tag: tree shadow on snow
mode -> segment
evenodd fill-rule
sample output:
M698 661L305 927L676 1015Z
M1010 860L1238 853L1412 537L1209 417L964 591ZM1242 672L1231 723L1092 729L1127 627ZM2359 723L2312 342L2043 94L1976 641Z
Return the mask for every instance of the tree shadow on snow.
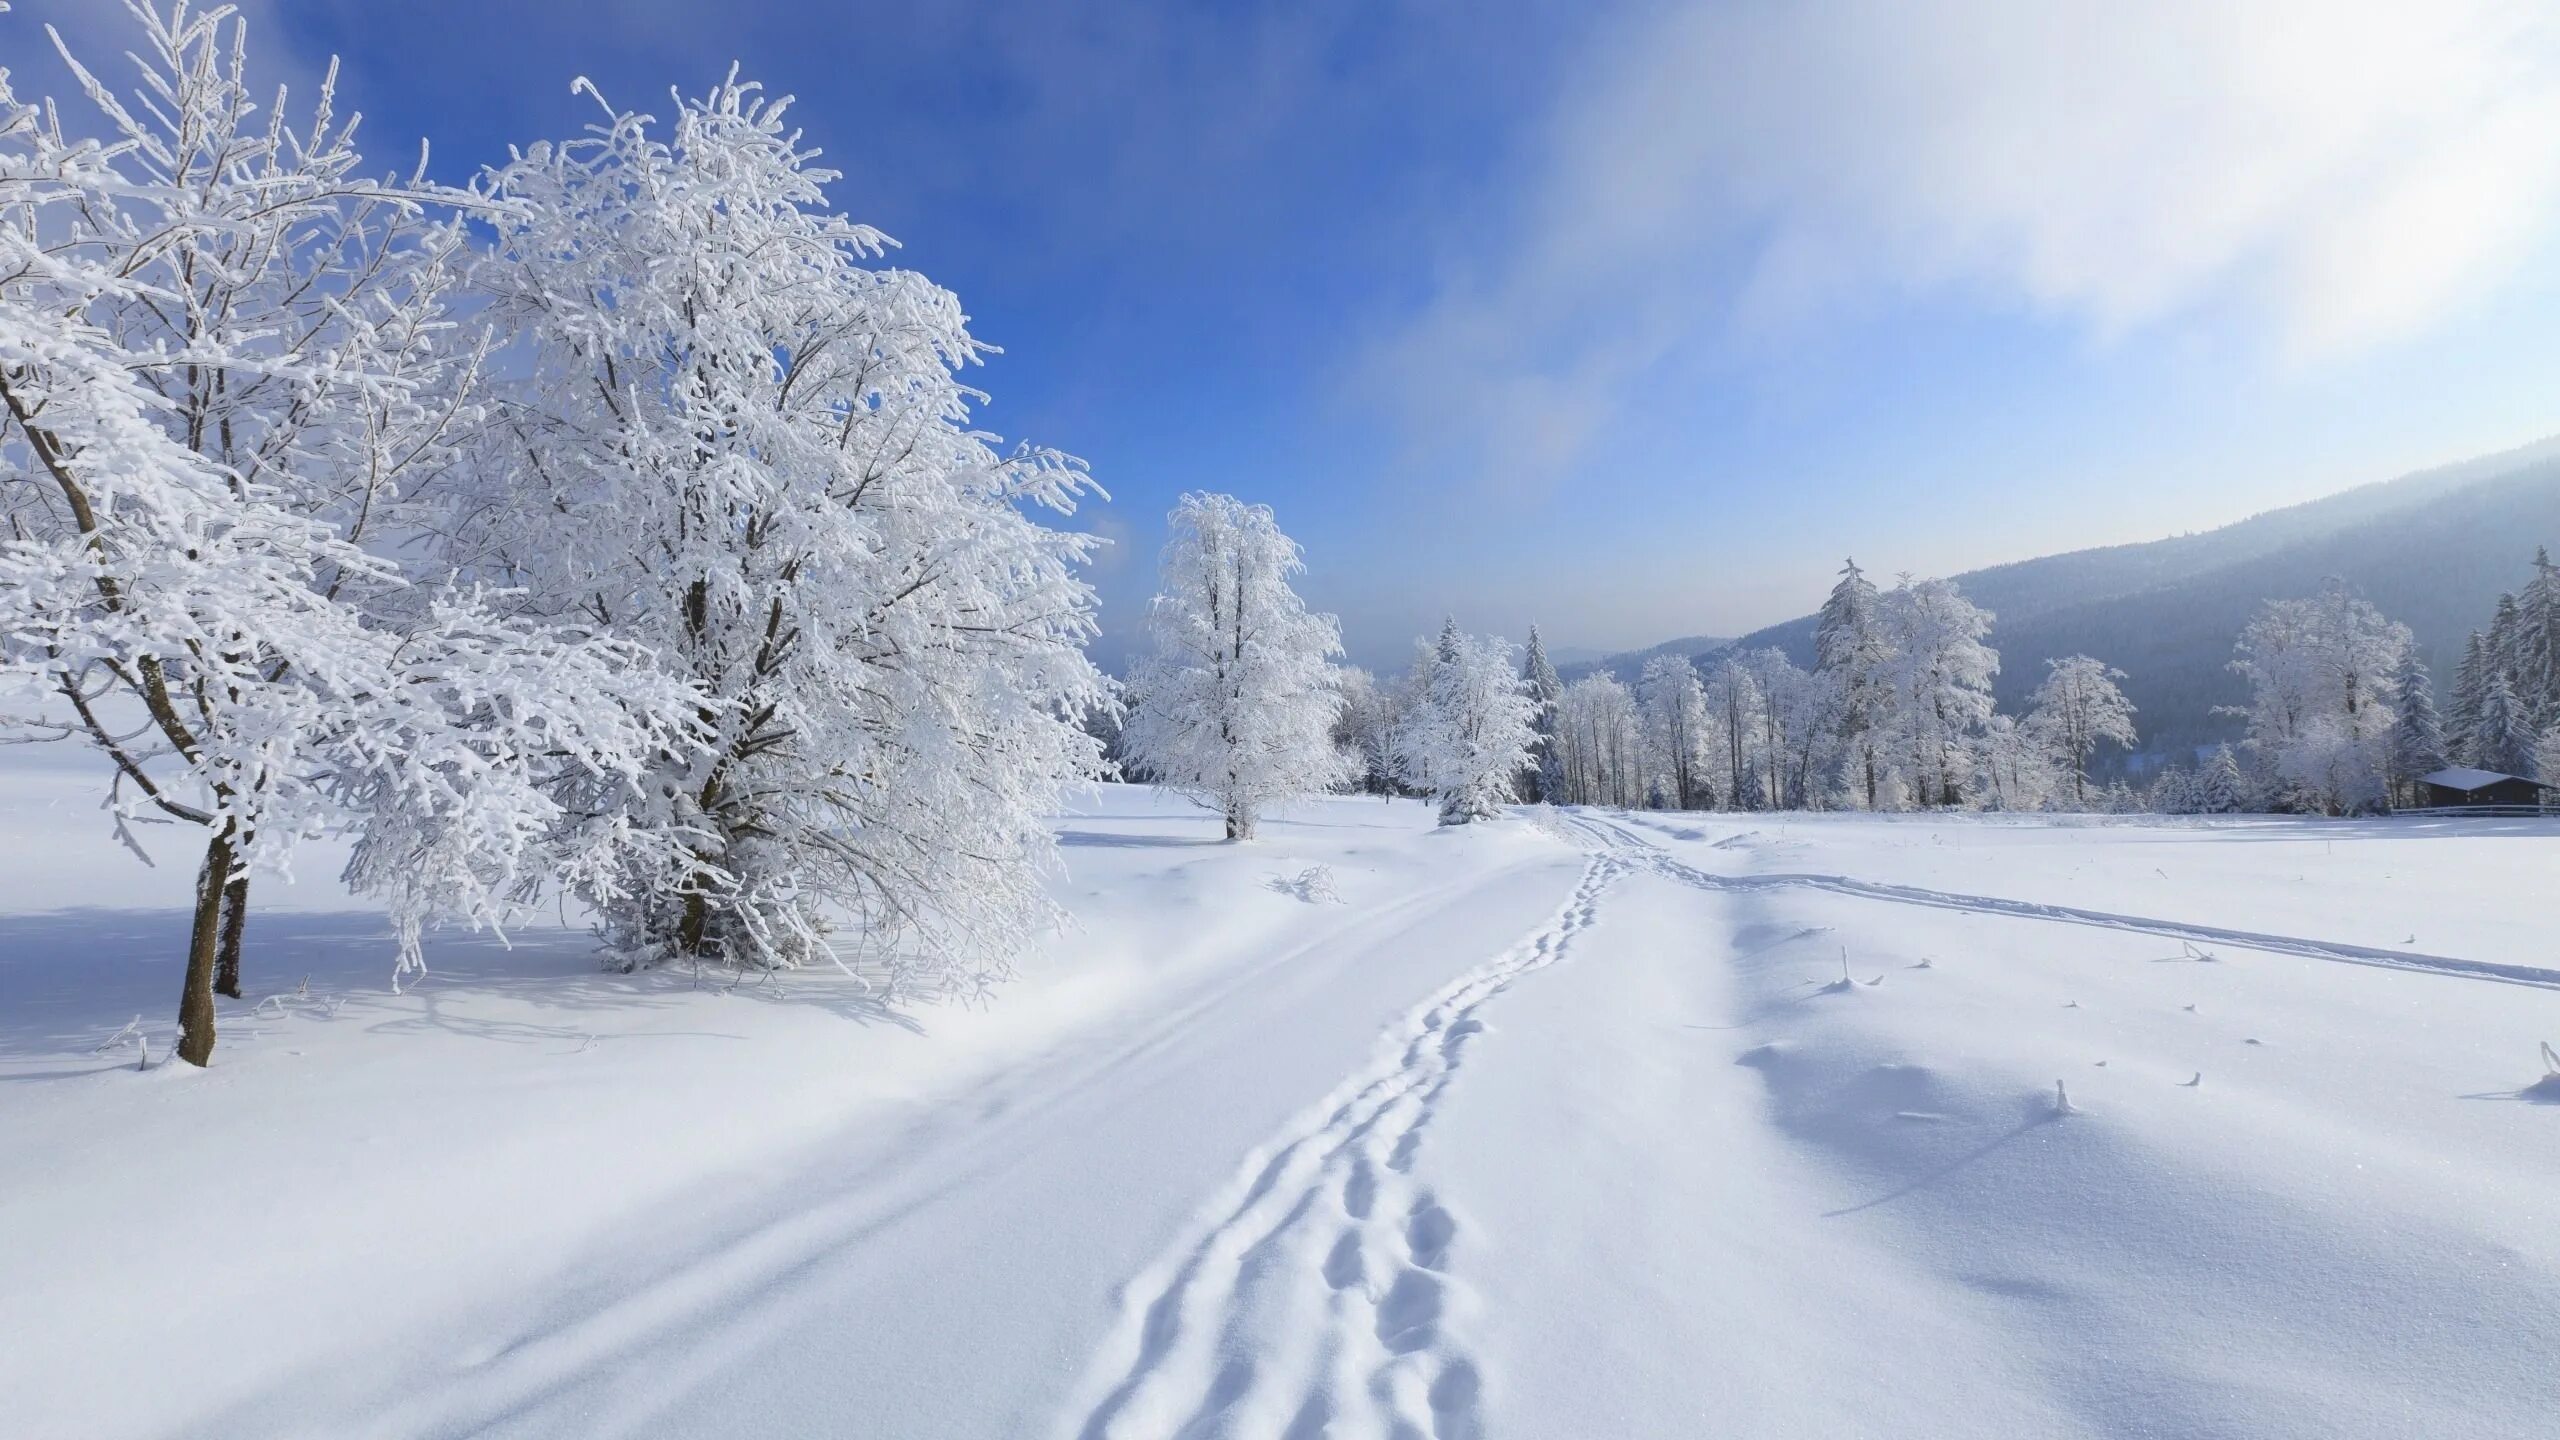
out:
M1202 848L1219 846L1226 843L1223 839L1214 837L1190 837L1143 834L1122 835L1095 831L1063 830L1058 833L1058 844L1068 848Z
M730 972L668 967L625 974L602 971L589 933L551 926L495 934L451 931L429 935L426 972L392 988L395 940L383 916L358 912L251 912L244 956L244 1000L219 999L216 1021L225 1037L252 1038L265 1025L297 1016L387 1034L438 1031L496 1043L581 1048L600 1043L593 1022L598 1013L673 1009L705 991L744 1001L805 1006L865 1025L884 1024L922 1035L926 1027L880 989L831 970L739 976ZM50 1059L98 1060L75 1068L0 1074L0 1080L60 1079L133 1065L131 1046L99 1048L137 1016L156 1056L167 1053L182 981L189 915L185 910L90 910L0 917L0 1065ZM628 1031L601 1037L614 1043L651 1038L746 1038L717 1031Z

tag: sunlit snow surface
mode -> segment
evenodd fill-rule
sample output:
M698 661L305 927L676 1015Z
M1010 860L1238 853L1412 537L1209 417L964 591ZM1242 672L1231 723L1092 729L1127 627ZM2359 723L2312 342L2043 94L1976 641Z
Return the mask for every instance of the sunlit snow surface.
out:
M157 871L112 843L84 774L15 767L0 782L0 1431L13 1435L1750 1436L2549 1436L2560 1403L2560 1118L2537 1046L2560 1039L2560 825L2529 821L2165 822L1553 813L1444 833L1416 802L1309 803L1240 848L1180 801L1110 786L1063 818L1059 896L1077 919L986 1005L888 1005L832 970L740 985L682 974L603 976L574 927L435 942L430 979L394 995L383 926L327 884L335 861L315 850L295 887L262 882L243 1003L227 1003L215 1068L138 1071L128 1020L165 1056L190 868L179 833L146 833Z

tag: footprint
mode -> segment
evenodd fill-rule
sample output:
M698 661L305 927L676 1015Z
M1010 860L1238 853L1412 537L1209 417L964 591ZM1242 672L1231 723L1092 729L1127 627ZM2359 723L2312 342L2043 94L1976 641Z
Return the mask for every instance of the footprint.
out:
M1443 1290L1440 1280L1419 1269L1407 1269L1400 1273L1379 1306L1376 1329L1377 1338L1391 1353L1406 1354L1425 1348L1435 1340L1443 1306Z
M1421 1128L1418 1124L1401 1135L1386 1161L1388 1168L1399 1173L1409 1172L1413 1166L1421 1139Z
M1323 1440L1334 1417L1335 1408L1330 1398L1319 1392L1310 1395L1293 1416L1281 1440Z
M1348 1215L1355 1220L1366 1220L1373 1209L1376 1191L1376 1182L1373 1170L1365 1157L1355 1157L1351 1171L1344 1184L1343 1205Z
M1474 1365L1462 1358L1446 1364L1428 1390L1428 1400L1432 1413L1435 1440L1476 1440L1483 1433L1480 1413L1481 1379Z
M1346 1229L1332 1248L1325 1263L1323 1273L1326 1283L1334 1290L1344 1290L1360 1284L1365 1278L1366 1270L1358 1230Z
M1444 1269L1448 1249L1457 1229L1453 1216L1427 1194L1417 1199L1409 1215L1406 1230L1406 1241L1414 1264L1433 1271Z

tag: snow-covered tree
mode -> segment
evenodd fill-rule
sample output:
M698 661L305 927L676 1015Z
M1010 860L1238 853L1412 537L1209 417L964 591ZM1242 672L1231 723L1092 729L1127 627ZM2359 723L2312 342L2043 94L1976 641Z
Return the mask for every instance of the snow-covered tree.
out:
M2457 667L2450 707L2444 721L2445 748L2449 759L2466 766L2475 763L2479 710L2493 668L2484 634L2474 630L2468 637L2463 655Z
M2150 784L2147 802L2149 809L2156 813L2174 815L2194 814L2201 810L2198 777L2184 765L2172 764L2163 768Z
M2407 648L2392 683L2396 713L2388 751L2390 780L2396 803L2414 803L2415 780L2448 764L2446 741L2433 696L2432 681L2415 645Z
M1643 786L1643 743L1641 715L1631 690L1613 676L1604 672L1584 677L1567 688L1560 703L1557 737L1564 782L1562 802L1627 808L1641 802Z
M1561 765L1556 752L1555 736L1558 706L1564 687L1546 652L1537 626L1531 625L1521 673L1536 709L1537 738L1533 746L1534 763L1523 779L1524 798L1533 803L1555 803L1563 784Z
M1442 825L1457 825L1497 816L1514 793L1518 775L1530 762L1535 735L1535 706L1528 687L1513 666L1510 648L1502 639L1464 635L1451 624L1434 650L1427 684L1399 736L1399 752L1407 781L1435 797Z
M2560 784L2560 724L2556 724L2543 732L2537 740L2534 753L2534 777L2549 783Z
M1343 703L1332 658L1342 650L1335 617L1310 612L1288 582L1304 568L1299 547L1279 530L1271 509L1223 495L1186 494L1169 516L1159 592L1148 615L1154 650L1132 678L1141 698L1129 721L1127 744L1131 755L1159 782L1222 814L1227 840L1251 839L1259 816L1278 805L1348 780L1353 770L1331 732Z
M1888 707L1914 802L1928 807L1964 804L1969 741L1993 713L1990 686L1999 669L1998 652L1984 643L1994 617L1964 598L1955 583L1943 579L1905 580L1885 596L1880 612L1887 646L1880 670L1887 682L1873 690Z
M2085 808L2088 800L2087 766L2099 743L2106 742L2130 749L2136 742L2135 708L2115 683L2126 678L2125 673L2084 654L2048 660L2048 673L2031 699L2030 727L2051 747L2061 770L2070 777L2074 804Z
M1370 671L1355 667L1338 667L1335 682L1342 701L1332 730L1335 747L1345 753L1355 768L1350 780L1361 792L1392 798L1398 788L1393 740L1402 716L1402 686L1379 681Z
M1708 708L1715 721L1714 727L1724 779L1721 789L1726 802L1736 808L1752 808L1746 796L1762 793L1748 781L1760 773L1758 727L1763 697L1752 667L1743 656L1728 654L1716 667L1706 683Z
M1884 630L1881 595L1851 558L1818 613L1815 640L1817 671L1828 680L1836 697L1836 720L1846 754L1856 766L1855 781L1864 804L1871 809L1879 806L1886 718L1891 708L1890 679L1885 669L1893 654Z
M2560 722L2560 567L2551 560L2547 547L2537 547L2533 560L2534 575L2517 595L2512 651L2508 658L2513 686L2537 732Z
M415 559L442 516L441 484L478 415L479 344L457 325L455 207L469 198L423 182L369 181L329 79L303 123L259 112L244 81L246 30L228 10L136 5L138 85L130 100L64 55L105 134L75 134L61 104L21 104L0 79L0 459L14 482L0 488L0 685L27 682L50 699L14 727L93 743L114 767L110 809L119 830L143 812L200 827L205 839L180 1008L180 1057L205 1064L215 1043L213 994L236 993L251 874L325 830L358 836L348 881L389 901L405 970L418 962L420 926L438 917L495 922L529 876L528 860L572 822L543 782L570 771L597 785L626 784L678 699L619 646L507 620ZM546 852L545 865L579 867L594 856Z
M1034 518L1070 512L1091 487L1080 464L1047 449L993 450L959 373L981 357L955 296L913 272L873 267L889 240L829 209L823 170L774 101L732 75L702 97L676 99L672 125L608 106L583 138L532 146L490 177L489 315L522 363L488 462L506 480L485 497L470 554L478 571L521 586L543 613L577 617L646 649L664 673L699 695L703 741L655 755L643 785L598 788L580 798L598 825L641 840L600 902L608 945L625 965L682 957L781 967L832 953L826 937L846 922L904 978L983 983L1053 910L1037 874L1055 855L1049 816L1064 783L1095 773L1099 747L1078 721L1107 691L1081 648L1094 631L1092 594L1075 569L1093 543Z
M2198 813L2215 814L2242 813L2256 808L2256 793L2232 746L2226 744L2217 747L2198 778L2195 790Z
M1669 807L1684 810L1707 808L1713 804L1712 788L1707 779L1709 718L1704 688L1692 661L1685 655L1658 655L1645 662L1637 687L1652 775L1661 782Z
M2534 748L2537 740L2525 705L2514 693L2506 673L2493 671L2482 694L2474 726L2471 763L2479 768L2504 774L2529 775L2534 768Z
M2009 715L1994 714L1985 724L1978 740L1980 798L1989 808L2006 811L2037 811L2051 806L2068 766L2049 732L2036 725L2022 723ZM2085 795L2074 797L2085 809Z
M2411 641L2407 628L2389 620L2335 579L2313 598L2268 601L2240 637L2232 667L2250 683L2250 742L2305 803L2334 814L2367 807L2385 798L2390 733L2395 722L2390 689Z

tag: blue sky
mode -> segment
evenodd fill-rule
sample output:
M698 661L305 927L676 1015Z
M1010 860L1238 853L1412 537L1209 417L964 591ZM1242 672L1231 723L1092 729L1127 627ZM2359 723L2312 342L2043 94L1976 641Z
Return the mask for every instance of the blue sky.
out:
M1355 659L1390 664L1447 610L1471 628L1606 648L1752 627L1811 609L1844 552L1881 571L1930 572L2196 528L2560 429L2560 42L2547 6L2485 0L2406 4L1897 4L1567 3L1065 4L257 0L256 47L273 74L306 83L331 52L386 168L426 134L445 179L587 121L572 76L642 109L714 81L730 61L799 101L798 120L839 170L839 207L903 241L900 259L956 290L1000 355L983 373L988 428L1083 454L1116 498L1083 518L1121 544L1098 576L1116 658L1149 591L1162 514L1184 488L1220 489L1271 503L1308 550L1310 599L1342 614ZM47 74L37 26L55 20L100 61L117 33L104 0L23 0L0 23L0 54L28 83Z

